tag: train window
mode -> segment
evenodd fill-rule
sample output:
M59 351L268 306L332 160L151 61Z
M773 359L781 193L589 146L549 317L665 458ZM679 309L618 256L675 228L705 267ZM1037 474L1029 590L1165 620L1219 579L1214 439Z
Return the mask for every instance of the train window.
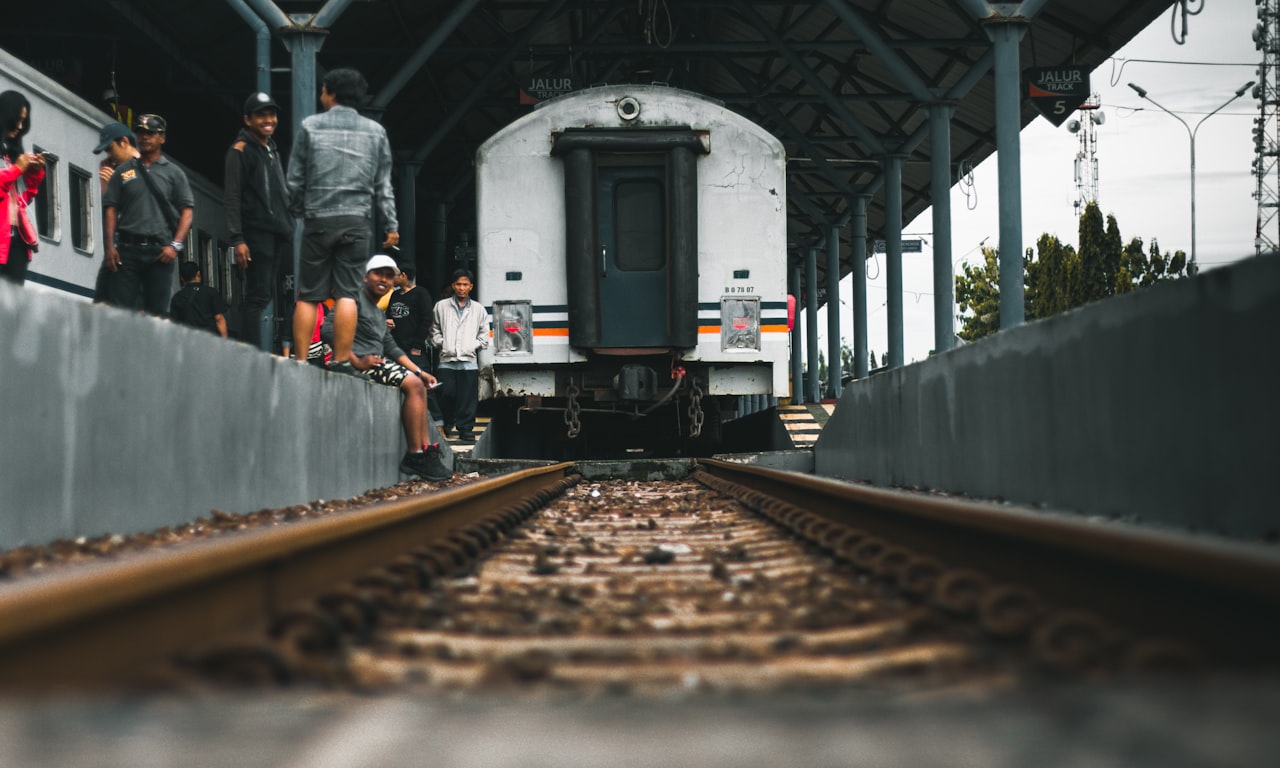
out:
M94 245L94 223L92 190L93 176L90 172L73 165L69 167L69 213L72 245L77 250L91 257Z
M33 146L34 152L46 152L46 174L38 195L35 198L35 222L40 236L55 241L60 239L58 202L60 195L58 180L60 165L58 156L38 146Z
M663 184L657 179L619 180L614 189L613 202L615 211L616 263L618 269L628 271L650 271L659 269L666 263L666 246L665 205Z

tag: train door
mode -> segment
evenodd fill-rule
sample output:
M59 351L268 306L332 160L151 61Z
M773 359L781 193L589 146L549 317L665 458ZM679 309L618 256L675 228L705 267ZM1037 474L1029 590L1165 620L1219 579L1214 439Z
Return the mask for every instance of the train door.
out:
M604 347L658 347L668 345L669 289L666 170L664 165L602 165L597 168L596 182L597 240L600 247L600 269L597 277L600 301L600 345Z

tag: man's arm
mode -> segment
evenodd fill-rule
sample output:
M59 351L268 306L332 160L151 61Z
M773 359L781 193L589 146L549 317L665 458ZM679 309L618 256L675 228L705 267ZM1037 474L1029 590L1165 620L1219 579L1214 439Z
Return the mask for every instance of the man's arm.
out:
M310 142L308 131L305 124L300 127L291 153L286 176L287 195L290 213L296 218L302 218L304 214L305 187L310 150L309 146Z
M226 320L224 314L217 314L213 317L219 334L223 338L227 338L228 334Z
M236 265L244 268L251 257L244 240L242 218L242 163L245 141L236 141L227 151L224 161L224 217L229 240L234 247Z

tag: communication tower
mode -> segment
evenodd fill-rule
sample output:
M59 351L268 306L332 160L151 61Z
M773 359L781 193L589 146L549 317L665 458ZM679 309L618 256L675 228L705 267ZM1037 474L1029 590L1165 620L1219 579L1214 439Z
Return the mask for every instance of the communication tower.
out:
M1096 126L1105 124L1105 114L1099 110L1100 104L1099 95L1095 93L1083 104L1079 107L1079 118L1070 120L1067 124L1068 131L1078 136L1079 147L1075 160L1075 180L1077 191L1077 197L1073 204L1077 219L1082 214L1085 207L1089 202L1096 202L1098 198L1098 163L1096 155L1097 141Z
M1255 148L1253 171L1256 178L1257 224L1255 239L1255 254L1259 255L1276 253L1280 248L1280 232L1277 228L1277 215L1280 210L1280 163L1276 160L1280 154L1280 120L1277 114L1280 100L1280 0L1256 0L1258 23L1253 33L1254 45L1262 54L1257 83L1252 93L1259 103L1259 114L1254 121L1253 133Z

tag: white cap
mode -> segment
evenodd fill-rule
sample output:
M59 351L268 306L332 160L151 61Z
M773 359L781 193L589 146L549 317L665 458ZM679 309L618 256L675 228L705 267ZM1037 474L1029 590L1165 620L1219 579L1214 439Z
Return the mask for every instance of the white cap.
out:
M366 274L377 269L388 268L392 269L395 274L399 274L399 269L395 260L390 256L383 254L374 255L367 263L365 270Z

